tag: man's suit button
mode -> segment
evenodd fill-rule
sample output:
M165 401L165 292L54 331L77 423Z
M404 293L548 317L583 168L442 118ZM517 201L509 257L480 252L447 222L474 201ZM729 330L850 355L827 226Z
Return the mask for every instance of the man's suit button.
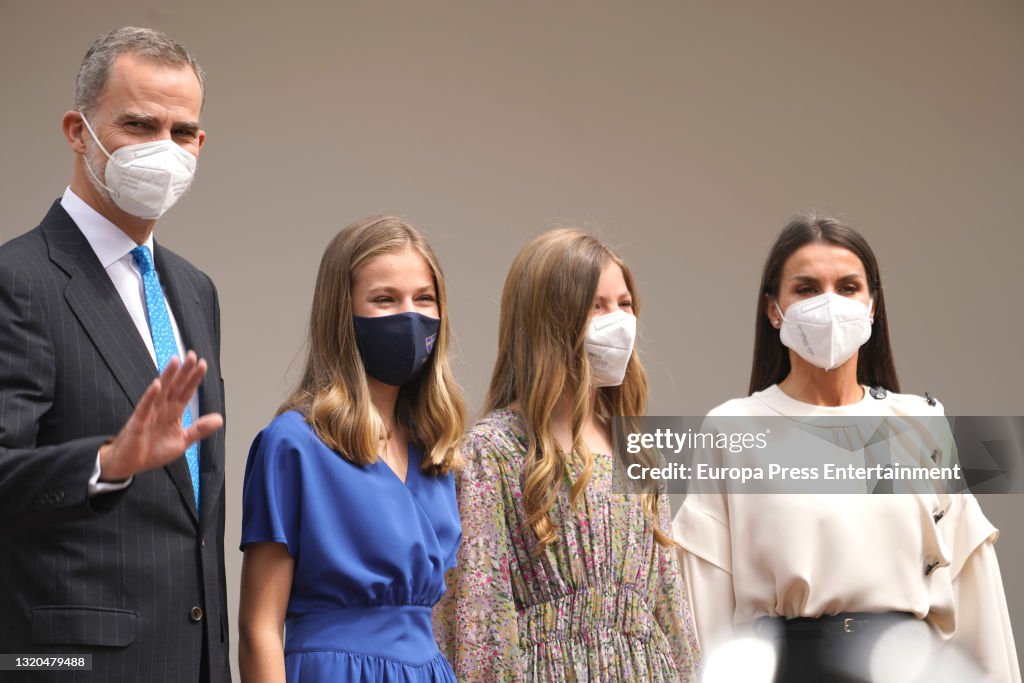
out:
M202 538L201 539L201 547L205 548L205 537L204 537Z
M198 622L202 620L203 614L203 610L198 606L193 606L190 611L190 617L193 622Z

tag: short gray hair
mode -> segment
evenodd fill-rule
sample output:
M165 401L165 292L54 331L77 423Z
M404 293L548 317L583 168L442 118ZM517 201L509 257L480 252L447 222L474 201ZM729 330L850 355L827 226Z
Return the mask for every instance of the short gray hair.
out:
M110 69L116 59L123 54L132 54L159 65L175 68L190 67L198 78L202 94L202 102L205 103L206 81L205 73L196 61L182 45L174 41L162 32L147 28L123 27L101 35L93 43L85 55L76 78L74 108L78 111L90 114L95 110L97 101L106 84Z

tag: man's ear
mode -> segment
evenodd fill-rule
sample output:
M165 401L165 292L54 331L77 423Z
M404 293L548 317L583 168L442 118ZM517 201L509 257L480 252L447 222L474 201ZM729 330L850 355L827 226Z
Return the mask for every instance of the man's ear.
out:
M62 118L62 131L70 148L76 153L84 156L85 150L84 136L88 134L83 121L82 116L78 111L66 111Z

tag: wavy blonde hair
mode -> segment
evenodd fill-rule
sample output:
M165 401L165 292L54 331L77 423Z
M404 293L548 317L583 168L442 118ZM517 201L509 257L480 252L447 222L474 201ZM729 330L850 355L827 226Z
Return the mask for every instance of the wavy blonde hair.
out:
M524 470L523 496L527 519L538 539L537 553L559 538L549 512L567 479L567 457L551 434L551 414L565 392L571 401L572 452L582 459L582 471L570 488L570 502L574 509L592 477L594 457L582 438L583 423L590 406L591 385L590 370L585 351L585 335L601 273L610 261L619 266L633 301L634 314L639 314L636 284L627 266L608 246L583 230L562 227L539 235L518 253L505 281L500 313L498 354L486 400L487 411L510 407L516 401L525 423L528 441ZM634 347L622 385L597 389L595 414L605 422L616 416L640 416L646 413L648 389L646 375ZM653 521L655 539L663 546L675 545L658 523L658 493L641 493L645 514Z
M465 427L465 406L461 390L455 382L447 359L451 334L447 311L445 280L434 251L418 231L394 216L373 216L347 226L334 237L325 249L319 268L311 310L306 360L299 385L277 411L299 410L323 442L354 464L365 465L377 461L381 440L388 437L387 424L372 403L362 360L356 341L353 319L352 284L357 272L372 259L409 248L419 254L432 272L441 322L433 352L417 379L401 387L395 409L395 419L405 430L410 441L425 451L420 469L432 475L448 473L457 463L459 442Z

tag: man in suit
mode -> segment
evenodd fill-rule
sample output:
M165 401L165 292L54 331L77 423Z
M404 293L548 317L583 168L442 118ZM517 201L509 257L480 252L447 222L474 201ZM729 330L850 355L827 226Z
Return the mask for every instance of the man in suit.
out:
M218 297L210 278L152 239L156 220L188 188L205 135L198 124L204 97L204 73L184 48L159 32L125 27L99 37L84 57L76 84L74 110L63 114L63 132L73 153L72 182L36 228L0 248L0 654L91 655L91 671L0 671L0 680L220 682L229 679L224 549L224 489L223 388L219 364L220 339Z

